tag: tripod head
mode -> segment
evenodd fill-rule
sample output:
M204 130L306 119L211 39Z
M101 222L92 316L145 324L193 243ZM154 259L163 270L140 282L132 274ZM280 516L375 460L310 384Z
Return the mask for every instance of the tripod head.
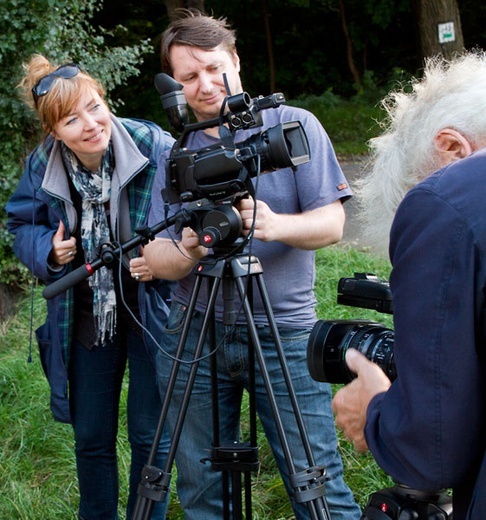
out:
M178 234L183 227L189 227L198 235L200 244L207 248L229 248L232 252L237 241L241 241L242 221L240 214L233 205L233 200L229 199L219 202L214 202L206 199L202 199L189 204L185 209L185 213L181 218L177 218L174 229Z

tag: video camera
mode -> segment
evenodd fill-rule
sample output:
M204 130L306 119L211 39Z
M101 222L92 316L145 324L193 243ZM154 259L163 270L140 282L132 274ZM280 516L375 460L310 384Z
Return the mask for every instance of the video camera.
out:
M380 367L392 381L398 376L394 360L394 332L382 324L367 320L319 320L312 329L308 342L307 351L307 363L311 377L317 381L348 384L356 377L348 368L345 359L347 348L355 348ZM433 491L420 491L398 484L371 494L362 516L362 520L452 520L452 500L445 490ZM382 313L393 314L392 297L388 281L379 278L373 274L363 273L355 273L353 278L341 278L338 283L337 303L341 304L375 310Z
M193 213L193 218L189 225L198 235L202 246L211 247L218 245L231 245L241 234L241 222L238 212L231 205L250 194L254 195L251 179L261 173L273 171L286 167L294 168L310 160L309 144L300 121L285 122L251 136L243 142L235 143L234 138L235 131L263 125L261 110L276 108L286 101L282 93L252 99L246 92L225 98L219 117L211 120L190 124L186 101L182 90L183 86L166 74L162 73L155 76L155 84L172 126L182 133L170 152L166 168L166 186L163 196L167 203L190 203L188 207ZM187 136L192 132L218 126L220 143L197 150L186 149Z

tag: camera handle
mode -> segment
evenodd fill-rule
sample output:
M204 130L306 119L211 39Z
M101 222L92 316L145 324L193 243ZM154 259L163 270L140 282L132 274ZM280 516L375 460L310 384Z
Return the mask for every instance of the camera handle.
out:
M296 396L283 348L263 278L261 264L256 257L239 254L232 257L220 258L215 263L201 262L196 270L196 278L187 309L186 315L171 371L151 451L147 463L142 472L142 478L132 520L149 520L155 501L162 501L167 498L171 476L171 471L204 345L208 331L211 353L216 349L214 334L214 312L217 293L222 281L224 291L233 290L236 285L251 339L249 357L258 361L263 380L289 471L291 485L294 489L296 502L307 504L311 519L330 520L330 513L325 498L324 482L326 474L326 467L316 465ZM249 443L238 443L220 444L215 377L215 356L212 356L213 400L213 445L210 461L215 471L222 471L223 498L225 519L230 517L230 500L232 500L234 520L243 518L241 484L243 478L245 486L246 519L251 519L251 496L250 473L258 468L256 437L256 416L254 402L253 381L250 382L250 422L251 434ZM276 349L309 467L297 471L293 459L269 376L252 312L252 277L256 280L275 342ZM172 434L172 438L164 469L157 468L153 465L167 416L198 295L204 278L208 280L209 288L208 304L203 320L177 419ZM232 492L230 497L229 482L231 478ZM243 280L243 276L248 278L247 285Z
M189 225L193 220L192 212L186 209L182 209L174 215L156 224L152 227L145 227L135 230L138 235L120 245L108 243L108 242L103 243L98 256L91 262L87 262L76 269L71 271L57 280L45 287L42 294L45 299L51 299L65 291L85 279L93 275L95 271L104 266L111 267L115 260L119 258L136 247L147 243L155 238L156 234L177 223L181 223L181 226Z

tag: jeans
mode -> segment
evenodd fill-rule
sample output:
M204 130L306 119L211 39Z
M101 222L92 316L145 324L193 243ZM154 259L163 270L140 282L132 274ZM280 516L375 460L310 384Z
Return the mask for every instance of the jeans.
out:
M283 329L280 333L292 379L316 464L324 464L327 470L326 497L333 519L359 520L361 512L343 478L342 462L337 450L337 440L331 408L331 385L315 382L310 376L307 368L306 349L309 330ZM199 364L175 458L178 472L177 491L187 520L214 520L222 518L222 493L221 474L200 461L209 457L212 443L211 385L210 358L205 358ZM219 435L220 444L239 441L240 407L243 391L248 388L248 335L246 326L228 327L216 322L216 336L218 372L218 403L220 416ZM292 459L297 473L309 467L300 436L272 336L268 327L259 326L259 336L265 361L272 383L287 440L292 452ZM275 458L298 520L311 518L306 505L293 503L293 490L289 483L289 471L259 368L257 367L255 389L256 409ZM173 301L164 339L165 347L174 355L184 318L185 307ZM181 403L181 399L187 384L189 365L181 363L167 418L169 430L173 430ZM202 326L203 313L195 312L184 350L184 359L192 359L196 341ZM165 395L172 364L160 350L157 354L157 370L161 395ZM208 353L206 344L204 354Z
M110 342L104 346L96 346L91 351L78 342L74 342L70 363L70 402L75 440L75 451L80 494L79 517L84 520L118 520L119 481L116 446L121 388L128 359L129 381L127 408L128 438L131 449L131 459L127 519L131 520L137 496L137 488L141 480L142 470L148 459L160 413L161 403L155 378L155 368L140 334L129 329L126 334L120 333ZM164 431L155 464L159 469L164 467L169 444L169 436ZM168 501L167 496L164 502L155 502L151 519L164 520Z

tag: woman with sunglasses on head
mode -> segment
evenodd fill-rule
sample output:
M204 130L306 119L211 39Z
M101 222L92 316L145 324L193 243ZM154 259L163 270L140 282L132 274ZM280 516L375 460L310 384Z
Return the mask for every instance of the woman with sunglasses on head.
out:
M36 111L46 137L29 156L19 186L7 205L9 231L15 235L14 250L19 259L41 280L50 283L97 257L102 243L122 244L136 235L135 230L145 225L158 156L173 145L174 139L152 122L114 117L108 108L101 85L75 64L69 63L56 68L43 56L35 54L25 66L26 74L19 86L27 103ZM143 468L149 456L161 408L152 356L156 347L153 341L146 341L137 322L146 317L148 297L154 291L169 291L168 282L153 280L140 249L129 253L111 268L103 266L86 279L48 302L47 322L36 331L43 367L51 386L51 409L56 420L73 424L80 496L79 517L84 520L116 520L119 496L116 445L121 388L126 365L129 370L127 409L128 437L131 447L131 465L127 517L131 519ZM156 466L162 469L169 441L164 434L156 458ZM167 500L154 504L152 519L164 519Z

